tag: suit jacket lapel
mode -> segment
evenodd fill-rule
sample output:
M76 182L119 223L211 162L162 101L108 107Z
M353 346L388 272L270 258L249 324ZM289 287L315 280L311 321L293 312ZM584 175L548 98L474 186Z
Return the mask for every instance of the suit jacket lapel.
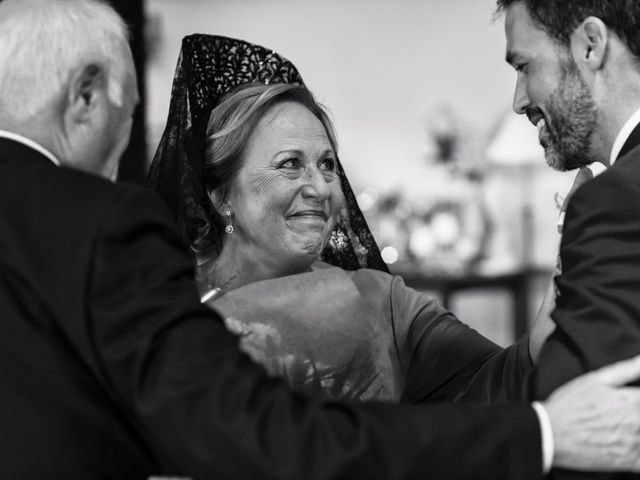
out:
M629 137L626 141L621 150L616 160L620 159L623 157L640 144L640 124L638 124L632 132Z

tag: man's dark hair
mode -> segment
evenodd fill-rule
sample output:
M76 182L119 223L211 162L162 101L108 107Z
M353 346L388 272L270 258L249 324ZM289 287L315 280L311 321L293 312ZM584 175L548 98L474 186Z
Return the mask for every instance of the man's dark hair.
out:
M640 1L636 0L497 0L497 8L496 13L499 15L512 5L520 2L525 5L534 23L562 45L569 45L571 35L584 19L590 16L598 17L624 42L635 56L640 58Z

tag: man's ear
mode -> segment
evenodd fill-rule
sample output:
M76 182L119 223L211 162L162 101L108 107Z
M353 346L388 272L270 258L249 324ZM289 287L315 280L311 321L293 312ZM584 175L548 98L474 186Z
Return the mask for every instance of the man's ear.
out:
M592 16L585 19L575 30L571 38L571 47L575 60L578 65L582 64L592 71L601 69L606 58L609 37L607 27L601 19Z
M68 91L68 110L73 120L78 123L84 123L90 120L95 111L108 97L108 89L107 75L105 70L102 66L95 64L91 64L85 66L74 73L72 76Z

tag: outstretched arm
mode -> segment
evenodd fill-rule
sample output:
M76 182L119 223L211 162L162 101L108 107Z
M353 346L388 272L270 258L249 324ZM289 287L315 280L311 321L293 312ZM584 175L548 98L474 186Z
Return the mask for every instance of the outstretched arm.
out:
M392 286L392 312L401 352L401 361L406 372L406 385L403 400L411 402L429 402L440 401L491 404L521 401L525 399L525 380L533 367L529 354L528 336L523 337L517 344L507 349L502 348L458 320L452 313L441 306L427 294L406 287L400 277L395 277Z

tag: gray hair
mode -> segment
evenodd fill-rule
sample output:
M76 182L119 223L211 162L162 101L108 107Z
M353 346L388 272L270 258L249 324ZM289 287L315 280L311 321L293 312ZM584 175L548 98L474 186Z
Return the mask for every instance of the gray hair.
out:
M0 5L0 112L8 112L17 120L27 119L35 115L61 94L69 82L71 72L82 65L93 63L98 64L108 72L109 86L109 97L117 106L123 103L123 86L130 68L123 51L127 49L128 31L123 20L113 8L100 0L1 0Z

